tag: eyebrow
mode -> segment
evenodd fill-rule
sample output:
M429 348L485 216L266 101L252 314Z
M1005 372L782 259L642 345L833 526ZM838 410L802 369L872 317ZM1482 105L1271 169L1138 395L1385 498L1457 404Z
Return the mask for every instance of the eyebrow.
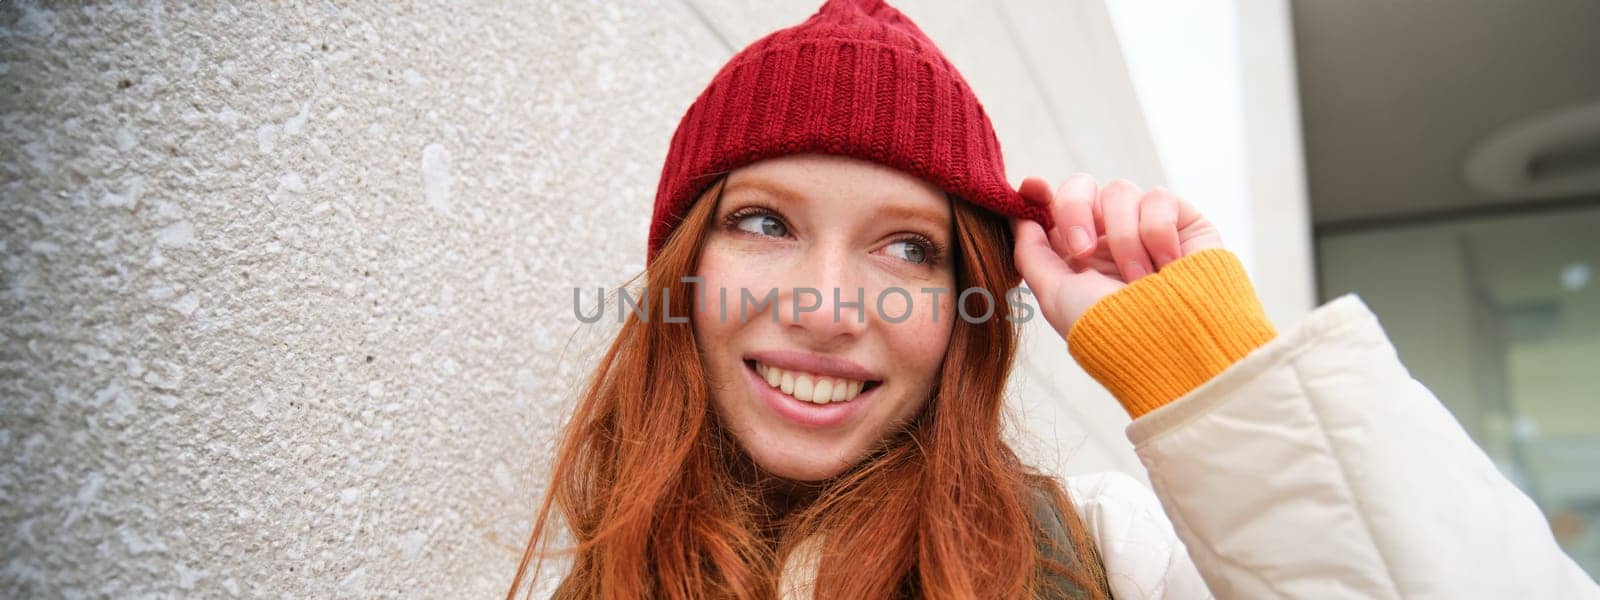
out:
M805 197L790 188L779 183L759 178L742 178L726 185L721 194L727 195L745 188L750 188L784 200L799 202L805 201Z
M948 215L947 206L933 207L919 207L901 203L894 203L891 199L891 203L876 209L875 218L890 220L907 220L921 222L941 232L947 231L952 225ZM807 201L805 196L789 187L774 181L757 178L743 178L729 184L721 193L725 195L747 188L787 201L802 203Z
M941 233L947 232L952 226L946 212L928 208L913 207L900 204L892 204L877 209L878 217L888 220L907 220L921 222Z

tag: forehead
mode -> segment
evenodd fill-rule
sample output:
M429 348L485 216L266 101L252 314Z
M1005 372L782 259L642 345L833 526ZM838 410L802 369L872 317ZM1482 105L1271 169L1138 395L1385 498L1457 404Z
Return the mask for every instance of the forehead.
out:
M942 190L914 176L880 164L839 156L809 154L788 156L762 161L737 170L730 174L723 194L725 198L740 199L746 196L763 196L770 201L810 205L824 205L830 208L869 213L875 216L899 216L928 219L942 225L949 223L949 200Z

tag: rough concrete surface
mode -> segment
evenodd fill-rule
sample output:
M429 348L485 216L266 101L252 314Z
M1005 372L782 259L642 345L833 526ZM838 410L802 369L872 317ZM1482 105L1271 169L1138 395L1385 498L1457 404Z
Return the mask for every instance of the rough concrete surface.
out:
M726 55L681 3L110 3L78 7L0 4L0 314L0 455L1 596L481 597L504 594L543 475L538 463L581 370L566 341L572 332L571 285L614 286L642 265L649 200L673 125Z

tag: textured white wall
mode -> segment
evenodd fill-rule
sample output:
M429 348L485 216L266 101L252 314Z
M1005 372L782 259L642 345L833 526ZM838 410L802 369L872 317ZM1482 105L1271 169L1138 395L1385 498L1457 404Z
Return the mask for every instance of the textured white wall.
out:
M571 287L616 286L641 268L650 200L672 128L690 101L735 48L815 10L812 1L634 0L602 3L110 3L82 8L0 4L0 449L0 596L494 596L507 585L537 501L555 431L611 327L579 327L571 314ZM1015 181L1030 173L1059 177L1078 169L1157 185L1164 177L1101 1L928 2L902 3L967 75L994 117ZM1015 386L1020 441L1041 464L1064 471L1139 468L1125 446L1122 411L1070 361L1059 338L1034 326Z
M4 248L0 369L4 399L1 426L0 597L189 595L482 597L504 592L522 538L545 451L580 367L558 360L571 329L571 284L614 285L642 262L648 201L677 116L724 57L720 45L680 2L604 4L444 3L145 3L50 9L8 3L0 8L0 194Z

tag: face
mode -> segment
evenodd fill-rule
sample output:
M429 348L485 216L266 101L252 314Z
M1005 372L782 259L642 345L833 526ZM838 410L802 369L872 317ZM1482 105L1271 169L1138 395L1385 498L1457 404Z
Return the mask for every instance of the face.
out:
M868 162L834 156L798 155L764 161L732 172L725 180L712 228L706 237L697 269L706 301L694 311L693 327L709 375L713 402L722 423L760 467L778 477L816 482L841 473L923 408L937 379L955 318L953 293L923 293L923 288L953 289L951 203L938 188L900 171Z

